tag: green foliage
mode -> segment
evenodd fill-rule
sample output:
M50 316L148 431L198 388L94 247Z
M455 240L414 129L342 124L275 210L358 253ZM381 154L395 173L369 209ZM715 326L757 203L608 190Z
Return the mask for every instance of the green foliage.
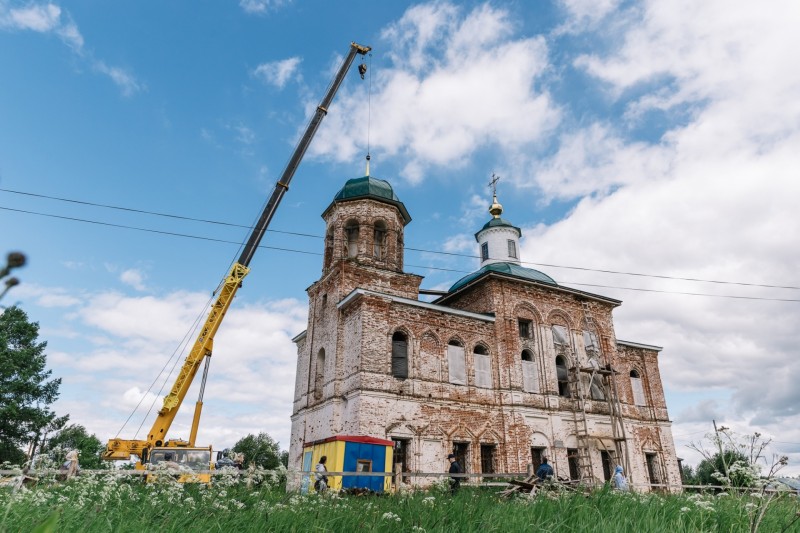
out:
M681 477L684 485L697 485L701 484L697 475L697 472L689 465L682 465L681 472Z
M616 532L644 532L749 531L747 509L758 498L702 495L618 493L607 489L586 493L541 494L533 498L498 499L496 488L478 489L465 486L456 494L415 491L373 496L345 497L331 491L324 496L287 493L283 486L274 482L283 472L262 472L263 482L249 484L247 479L236 476L219 476L211 486L177 484L167 476L160 476L156 483L145 484L138 478L126 478L111 472L98 476L81 476L66 483L50 484L43 482L27 491L0 491L0 507L6 511L0 527L4 531L30 531L40 524L53 525L54 515L58 517L57 531L70 532L119 531L158 531L171 532L214 531L303 532L307 531L412 532L466 532L476 533L525 531ZM798 502L787 496L779 499L765 514L762 524L764 531L796 531Z
M718 453L714 454L711 458L704 459L697 467L696 475L700 485L730 486L739 488L753 486L754 481L753 476L743 469L734 467L748 464L748 459L744 454L735 450L725 450L722 454ZM726 476L731 481L728 483L724 480Z
M233 448L233 452L244 453L244 464L248 465L252 463L264 469L273 469L282 464L282 457L279 445L275 440L266 433L262 432L257 435L250 434L238 441ZM288 454L286 458L288 464Z
M98 469L108 467L108 463L101 460L101 454L105 447L94 434L89 434L82 425L73 424L62 429L46 442L42 448L40 453L50 455L57 465L64 462L66 454L71 450L79 450L79 464L82 469Z
M55 414L48 408L57 398L61 379L50 379L51 371L46 369L45 342L37 342L39 328L38 323L30 323L24 311L15 306L2 311L0 319L0 462L7 461L19 464L25 457L19 449L28 443L37 441L41 432L56 419Z

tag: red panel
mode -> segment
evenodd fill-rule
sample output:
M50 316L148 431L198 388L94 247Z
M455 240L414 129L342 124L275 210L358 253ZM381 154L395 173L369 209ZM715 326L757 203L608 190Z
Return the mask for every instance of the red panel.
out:
M393 441L366 436L358 436L338 435L310 442L304 443L303 448L334 441L341 441L363 443L387 446L392 446L394 445Z

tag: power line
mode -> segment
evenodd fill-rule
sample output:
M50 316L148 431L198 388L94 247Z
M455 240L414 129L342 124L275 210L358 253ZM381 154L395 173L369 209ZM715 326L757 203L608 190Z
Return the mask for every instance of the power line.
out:
M540 266L612 274L682 281L757 287L800 290L799 286L790 286L704 279L620 271L593 268L524 261L520 263ZM146 210L85 201L1 188L0 191L4 192L86 205L177 219L233 227L252 229L252 226L213 220L190 217ZM459 257L478 259L477 255L423 249L411 247L405 247L406 250ZM266 230L270 232L321 239L324 236L313 234L276 230Z
M229 244L240 246L242 242L153 229L91 220L19 209L0 206L0 210L3 210L46 217L86 223L109 227L139 231L164 235ZM591 287L668 294L736 299L787 302L800 302L800 299L789 299L743 296L673 291L594 284L567 281L562 283L566 286L570 285L587 286ZM259 245L259 248L309 255L322 256L323 253L264 245ZM421 265L408 264L405 266L422 269L469 274L473 272L463 270Z
M611 274L679 281L765 288L796 290L800 290L800 286L786 285L763 284L746 282L728 281L652 274L585 267L526 261L520 261L520 263L535 266ZM146 210L85 201L8 189L0 188L0 191L15 194L104 208L163 217L181 220L233 227L252 229L252 226L221 221L198 218ZM474 259L481 259L476 255L418 248L405 246L405 250L442 255ZM325 238L320 235L307 233L268 229L269 232L320 239Z

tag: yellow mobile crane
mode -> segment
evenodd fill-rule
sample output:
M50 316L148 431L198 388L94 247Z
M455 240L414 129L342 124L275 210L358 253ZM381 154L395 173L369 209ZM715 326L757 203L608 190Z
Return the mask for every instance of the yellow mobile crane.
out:
M170 391L166 396L146 439L132 440L115 438L110 440L102 457L106 460L130 460L133 455L138 456L137 469L146 469L148 464L171 463L198 471L207 471L213 468L211 446L196 446L195 442L203 403L203 397L213 345L213 339L242 281L249 272L249 265L258 246L295 172L352 63L356 55L366 55L372 48L352 42L348 53L289 160L246 244L237 262L233 264L222 285L207 317ZM204 366L199 395L195 408L189 440L173 439L167 441L167 433L203 360ZM210 473L193 476L182 476L180 480L210 481ZM358 68L363 80L366 69L366 65L362 63Z

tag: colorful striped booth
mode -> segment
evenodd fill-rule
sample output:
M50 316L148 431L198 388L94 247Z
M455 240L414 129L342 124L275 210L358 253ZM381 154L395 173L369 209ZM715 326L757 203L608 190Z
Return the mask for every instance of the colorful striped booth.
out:
M326 467L329 472L392 472L393 441L364 436L352 436L340 435L303 444L303 471L313 471L321 456L327 456ZM388 491L391 487L391 477L369 476L329 476L329 488L336 490L354 488L369 489L376 492ZM301 485L301 492L313 491L314 478L313 474L304 478Z

